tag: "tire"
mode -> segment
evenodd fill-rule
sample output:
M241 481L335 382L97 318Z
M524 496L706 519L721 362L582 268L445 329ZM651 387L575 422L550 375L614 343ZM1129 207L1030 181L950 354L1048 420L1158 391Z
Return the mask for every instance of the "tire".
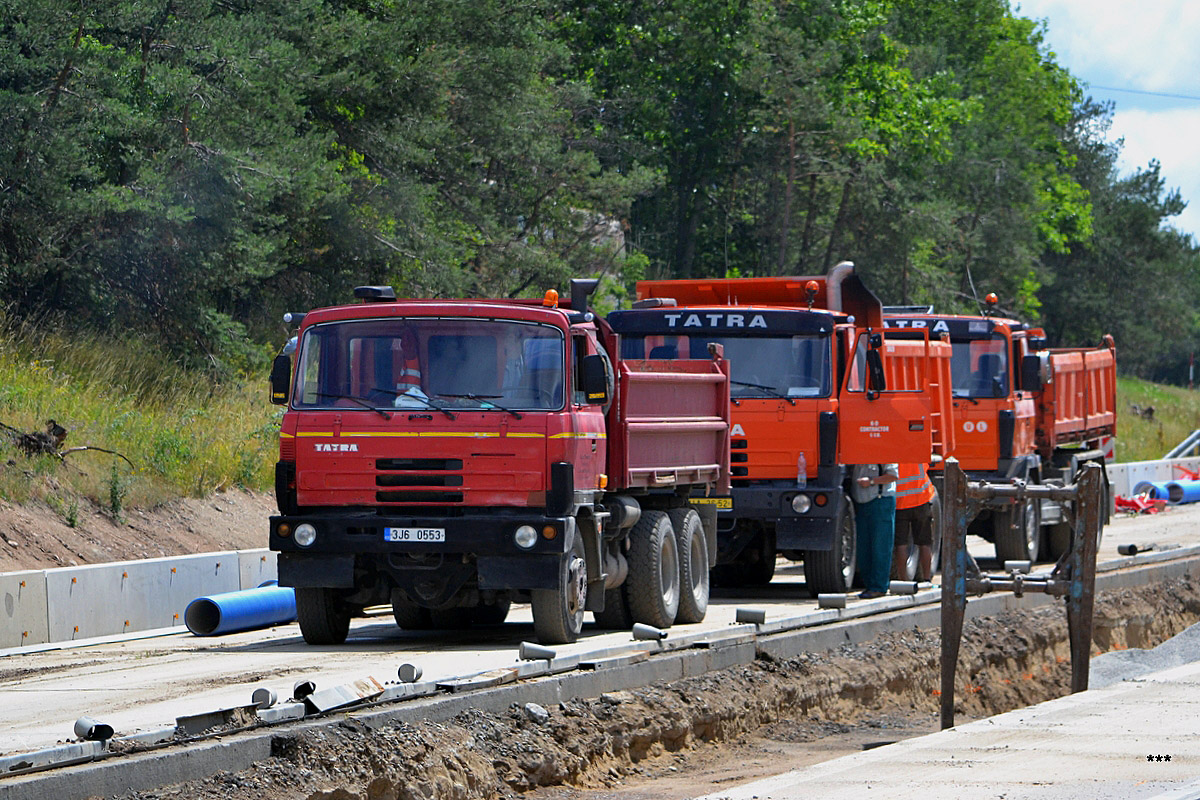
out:
M1028 499L1021 504L1002 509L992 509L992 534L997 558L1001 561L1012 560L1026 560L1036 563L1039 555L1041 535L1039 502L1034 499Z
M638 622L661 628L669 627L675 621L680 601L680 572L676 539L669 517L663 511L644 510L640 520L630 531L631 542L626 594L633 622Z
M619 630L628 630L632 628L633 621L625 593L625 587L624 585L605 591L605 607L602 612L592 612L596 623L600 628Z
M394 620L399 628L406 630L427 630L433 627L429 610L410 601L397 591L392 593L391 600Z
M474 624L482 626L494 626L503 624L507 617L511 607L511 600L506 598L491 604L481 604L471 609L471 616Z
M560 563L557 588L532 590L531 599L535 633L539 642L546 645L567 644L576 641L581 633L586 602L588 574L583 554L581 537L577 534L573 546Z
M675 534L680 570L680 599L675 621L682 624L702 622L706 614L710 591L707 543L699 516L696 511L690 508L672 509L668 514Z
M775 572L776 562L775 533L765 531L758 537L756 549L747 548L748 553L758 553L756 557L744 564L744 584L751 586L765 586L771 583Z
M1065 521L1046 527L1044 544L1047 559L1057 562L1070 548L1073 533L1071 523Z
M455 607L429 610L432 628L446 630L464 630L470 628L474 619L475 608L466 606Z
M326 588L306 588L295 588L297 616L303 637L308 644L317 645L342 644L346 639L348 634L351 612L335 590Z
M856 567L856 531L853 508L848 499L843 499L836 526L836 531L832 549L823 551L805 550L804 567L808 590L814 595L827 593L840 594L851 590Z

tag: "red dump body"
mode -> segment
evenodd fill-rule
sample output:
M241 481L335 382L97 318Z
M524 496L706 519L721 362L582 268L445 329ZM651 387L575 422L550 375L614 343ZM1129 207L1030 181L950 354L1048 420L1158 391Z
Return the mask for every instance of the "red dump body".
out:
M717 494L729 491L729 418L730 412L728 363L722 360L685 360L665 361L616 359L618 395L609 416L609 488L661 488L679 485L709 485Z

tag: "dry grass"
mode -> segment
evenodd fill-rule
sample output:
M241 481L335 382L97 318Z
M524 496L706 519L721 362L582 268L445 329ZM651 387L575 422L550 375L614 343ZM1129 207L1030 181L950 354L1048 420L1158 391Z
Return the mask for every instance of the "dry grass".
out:
M133 464L98 450L69 453L62 462L53 456L25 457L0 436L0 497L16 503L42 498L68 518L82 497L119 516L124 508L150 506L179 495L202 496L216 490L237 486L262 490L269 486L276 453L277 413L267 401L265 376L248 376L221 383L173 364L152 341L137 338L115 339L84 335L61 328L11 324L0 330L0 422L24 432L42 431L50 418L69 430L64 448L84 445L119 452Z

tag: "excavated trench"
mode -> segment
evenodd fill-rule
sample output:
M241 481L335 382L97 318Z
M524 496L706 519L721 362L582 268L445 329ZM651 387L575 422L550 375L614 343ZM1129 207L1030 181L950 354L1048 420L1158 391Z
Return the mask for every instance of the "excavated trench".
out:
M811 740L889 718L933 717L938 708L940 642L938 631L914 630L884 635L860 645L778 661L760 658L755 663L679 681L563 703L550 709L514 707L502 715L467 711L446 724L398 724L375 731L351 720L305 734L281 734L273 740L272 757L242 772L220 774L204 781L126 796L145 800L161 798L275 800L467 800L516 796L543 787L610 788L647 773L645 766L737 743L769 731L770 737ZM956 711L959 721L988 716L1068 694L1071 672L1065 613L1055 605L966 622L957 676ZM1156 646L1200 620L1200 582L1187 577L1156 585L1097 594L1092 653Z

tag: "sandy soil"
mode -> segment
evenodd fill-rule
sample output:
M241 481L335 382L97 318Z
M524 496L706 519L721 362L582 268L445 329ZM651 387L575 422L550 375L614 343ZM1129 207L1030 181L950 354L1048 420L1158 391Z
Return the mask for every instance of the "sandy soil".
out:
M80 507L76 527L69 526L61 514L41 502L17 506L0 501L0 572L49 568L227 550L265 547L267 540L267 517L276 512L273 495L229 490L203 499L179 500L151 510L130 509L119 522L94 507Z

